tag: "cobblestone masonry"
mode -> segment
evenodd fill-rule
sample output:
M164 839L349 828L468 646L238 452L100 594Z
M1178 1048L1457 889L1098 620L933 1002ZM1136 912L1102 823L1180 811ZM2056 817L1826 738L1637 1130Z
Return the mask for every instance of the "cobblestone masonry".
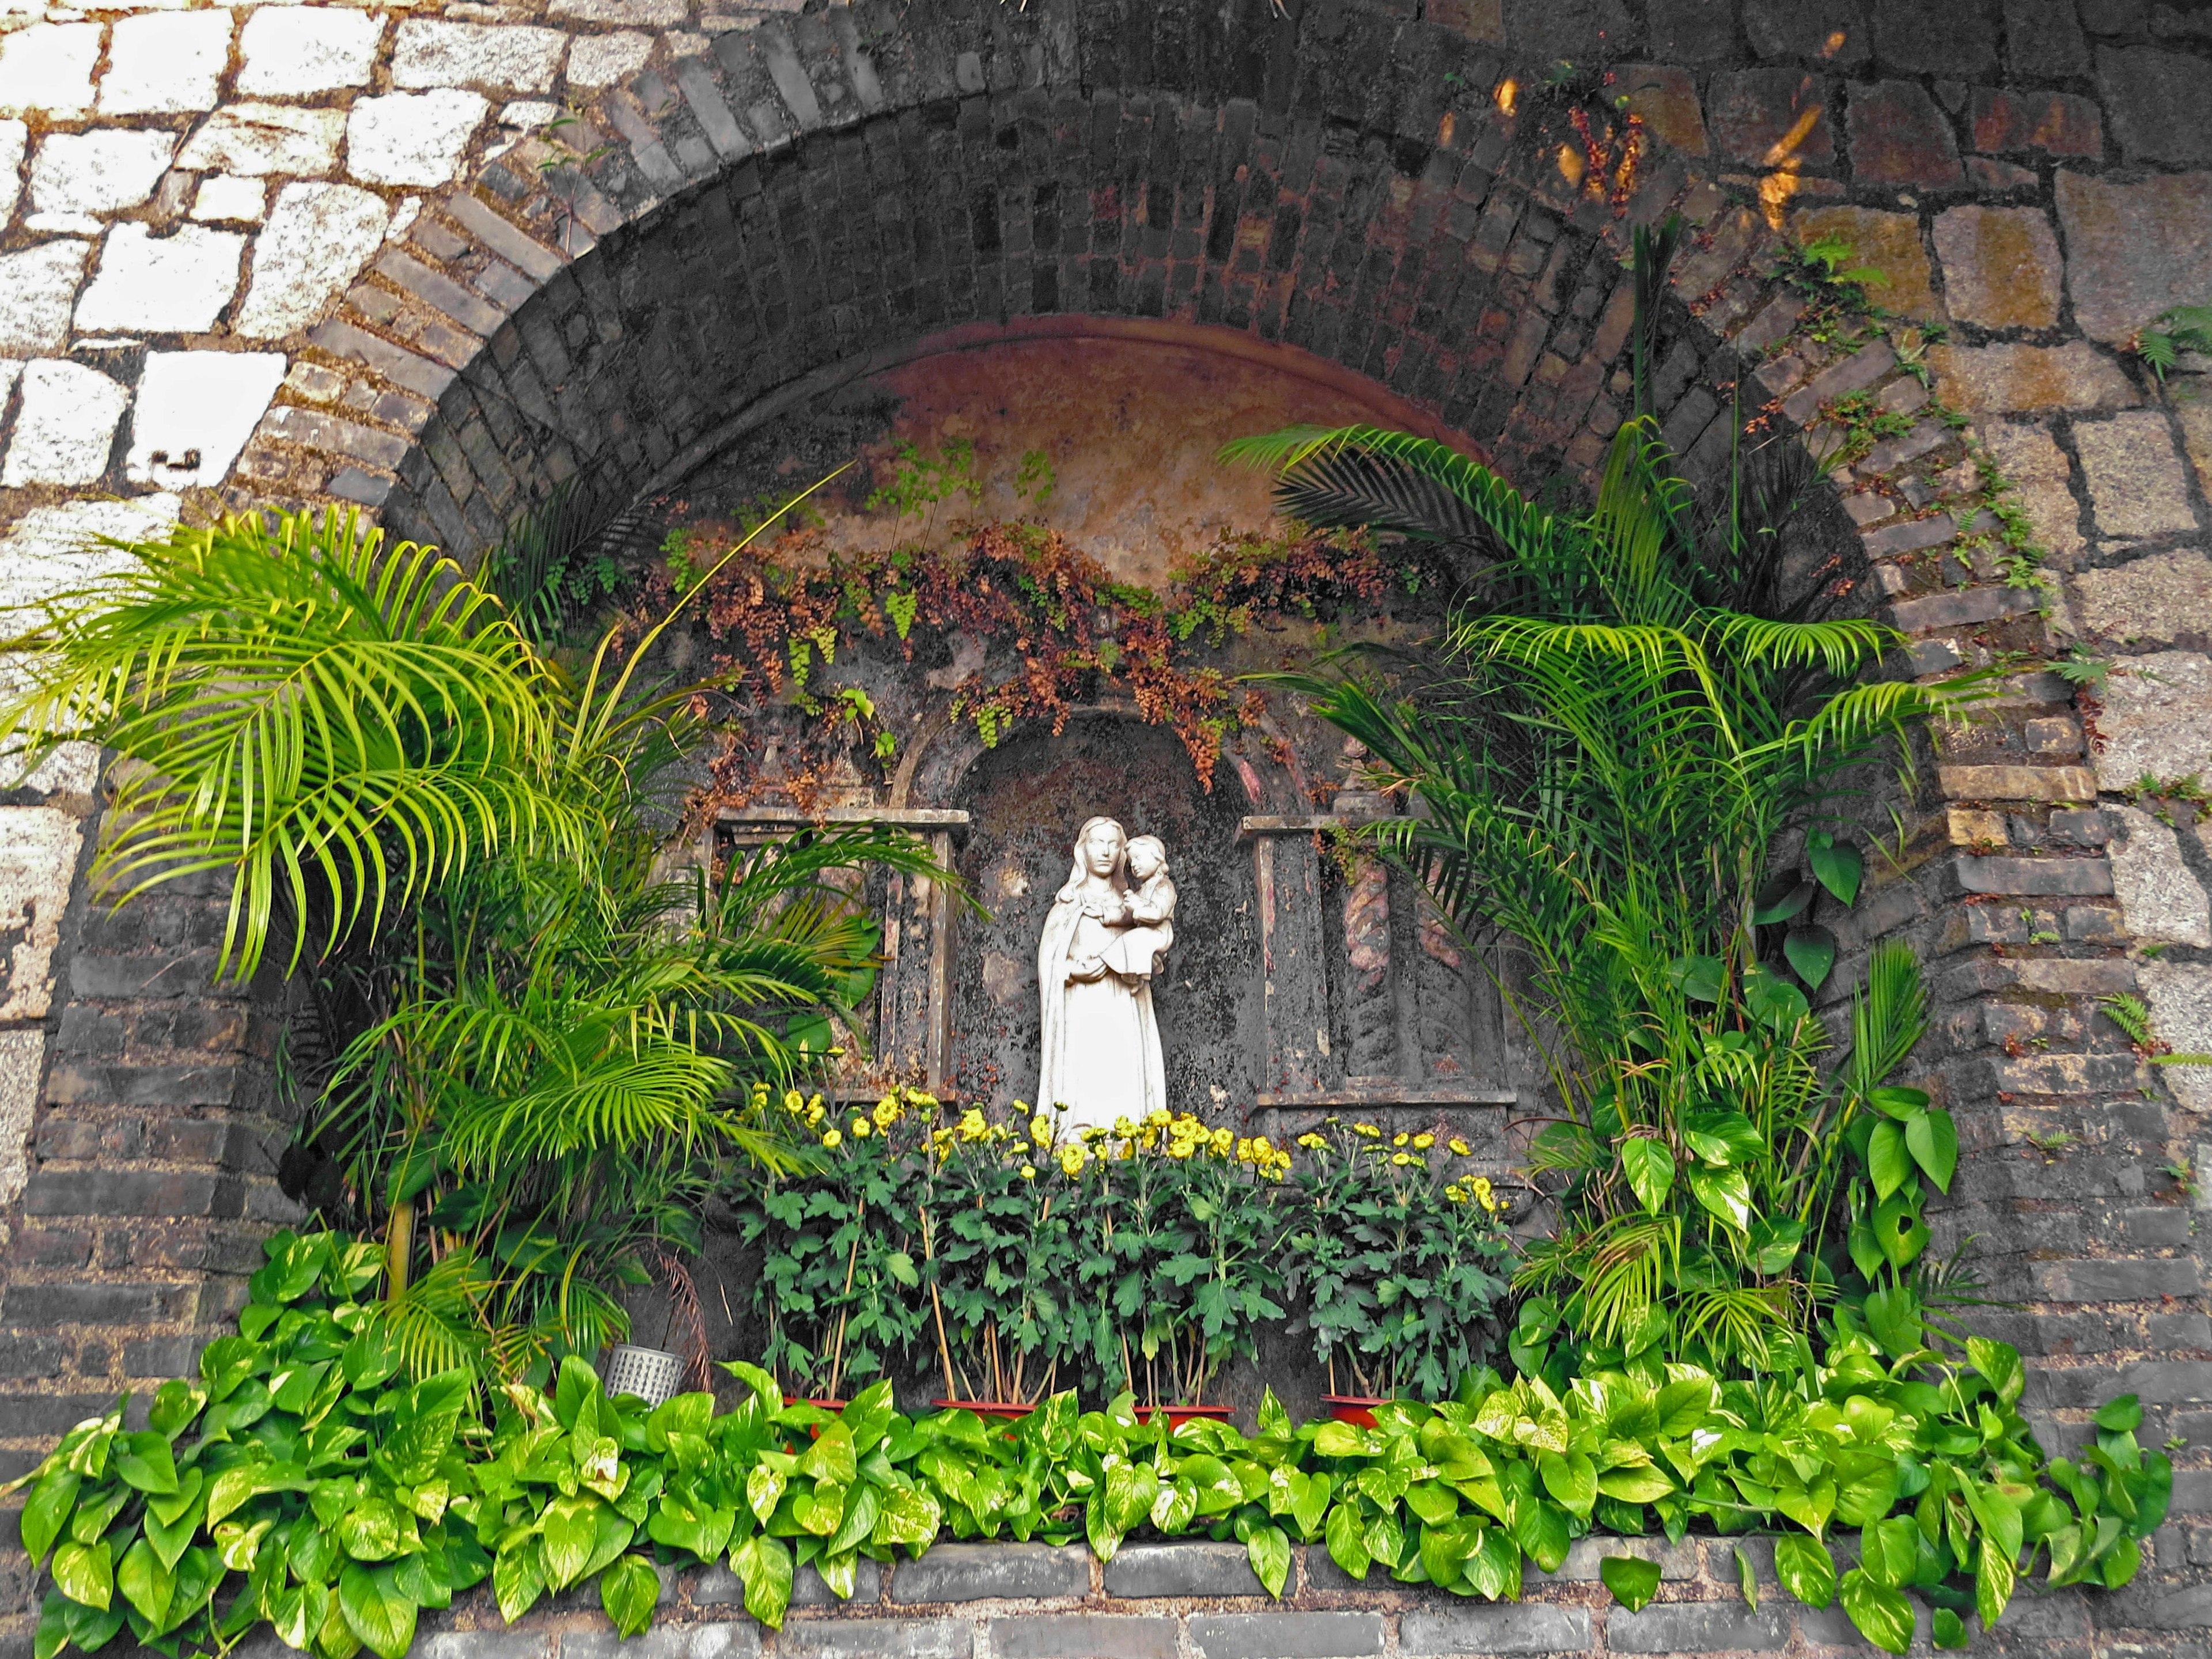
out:
M1726 444L1730 390L1802 425L1857 391L1911 423L1834 481L1865 592L1914 639L1905 672L2001 671L1985 718L1936 735L1845 943L1902 932L1927 954L1939 1009L1923 1063L1959 1115L1968 1152L1944 1227L1978 1236L1998 1324L2032 1355L2033 1404L2063 1447L2098 1396L2135 1389L2184 1470L2143 1583L2117 1598L2024 1605L1994 1643L2197 1649L2212 1609L2212 1351L2191 1170L2212 1158L2212 1070L2142 1066L2098 999L2136 991L2177 1048L2212 1050L2212 848L2178 781L2212 767L2212 404L2160 392L2125 346L2164 307L2212 299L2212 9L2180 0L1309 0L1202 8L1100 0L744 8L689 0L78 9L0 7L0 608L97 573L85 539L265 499L347 501L468 552L567 472L597 465L637 486L678 477L769 396L833 380L854 354L972 325L1208 328L1249 349L1297 349L1383 382L1470 434L1511 471L1595 461L1621 411L1621 224L1572 189L1576 156L1524 143L1550 61L1601 62L1670 150L1647 167L1634 218L1678 207L1698 229L1675 276L1684 309L1660 379L1669 435L1704 463ZM176 890L108 918L79 889L98 817L94 757L64 755L0 803L0 897L10 950L0 1011L0 1474L117 1387L173 1373L230 1304L259 1230L283 1216L267 1073L276 1003L210 984L218 901ZM1713 1607L1629 1626L1626 1614L1571 1606L1465 1613L1466 1636L1411 1611L1292 1639L1188 1619L1121 1631L1142 1650L1360 1651L1373 1632L1396 1651L1711 1649L1843 1640L1841 1628ZM1904 363L1884 344L1838 359L1768 275L1778 234L1840 234L1889 276L1884 302L1949 332ZM2058 589L2010 586L1978 534L1989 524L1970 439L2014 481ZM860 1638L787 1634L792 1651L995 1650L997 1626L952 1618ZM2118 665L2094 696L2013 664L2080 639ZM0 1641L27 1646L25 1564L0 1553ZM1071 1624L1038 1622L1006 1651L1107 1650ZM722 1624L654 1641L743 1648L750 1628ZM1933 419L1923 376L1971 424Z
M654 1629L621 1650L651 1659L1442 1659L1446 1656L1643 1655L1742 1652L1814 1656L1870 1653L1838 1607L1810 1610L1783 1593L1772 1571L1771 1540L1743 1542L1759 1603L1746 1604L1735 1541L1589 1539L1577 1544L1557 1574L1528 1573L1522 1602L1491 1604L1416 1588L1350 1579L1318 1546L1297 1549L1283 1601L1267 1598L1238 1544L1130 1546L1102 1569L1084 1551L1035 1545L940 1546L922 1559L881 1569L865 1562L851 1602L839 1603L809 1568L800 1571L784 1629L769 1632L742 1613L743 1583L725 1569L666 1575ZM416 1650L428 1659L608 1659L617 1645L592 1596L570 1593L508 1628L481 1594L424 1621ZM1988 1650L2073 1654L2092 1651L2091 1599L2080 1591L2016 1601ZM1597 1580L1605 1554L1635 1554L1659 1561L1663 1578L1655 1601L1637 1613L1613 1604ZM264 1633L246 1644L246 1659L283 1659L288 1652ZM1930 1653L1924 1618L1915 1655Z

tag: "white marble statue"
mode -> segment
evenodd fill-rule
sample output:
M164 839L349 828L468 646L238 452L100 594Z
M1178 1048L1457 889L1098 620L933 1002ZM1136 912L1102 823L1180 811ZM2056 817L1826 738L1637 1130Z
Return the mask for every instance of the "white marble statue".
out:
M1073 848L1073 866L1044 924L1038 951L1042 1042L1037 1105L1064 1107L1067 1126L1110 1125L1117 1117L1135 1120L1167 1103L1163 1054L1152 998L1152 978L1171 942L1176 890L1166 877L1166 850L1154 836L1129 841L1119 822L1099 816L1084 823Z

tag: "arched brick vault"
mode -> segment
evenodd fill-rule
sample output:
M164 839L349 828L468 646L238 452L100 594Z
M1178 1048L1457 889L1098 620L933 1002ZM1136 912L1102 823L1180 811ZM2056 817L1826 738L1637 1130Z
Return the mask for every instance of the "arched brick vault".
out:
M1923 950L1937 1000L1925 1071L1958 1109L1968 1152L1948 1224L1978 1233L2008 1309L1984 1312L2031 1353L2033 1406L2066 1445L2091 1400L2135 1387L2153 1407L2152 1433L2212 1444L2212 1353L2196 1205L2169 1168L2212 1158L2212 1092L2191 1068L2151 1072L2099 1011L2100 997L2140 990L2177 1047L2212 1049L2212 844L2124 799L2137 773L2212 772L2210 404L2161 398L2123 348L2165 305L2212 300L2212 13L2183 0L1303 0L1194 6L1110 0L771 8L706 0L522 0L376 24L363 78L295 100L300 124L434 85L568 96L574 125L483 129L458 179L416 201L370 175L396 227L354 284L300 334L249 342L232 307L196 333L101 331L70 290L59 332L9 349L89 362L120 386L98 477L157 515L280 500L362 504L395 529L472 552L568 469L594 465L642 487L767 399L940 331L1079 319L1201 330L1369 377L1528 477L1554 459L1589 467L1619 414L1625 224L1676 208L1693 224L1661 389L1671 436L1711 453L1729 383L1796 422L1861 389L1911 422L1839 483L1877 594L1911 639L1911 672L1988 665L2005 673L1990 720L1942 735L1845 943L1899 934ZM283 1133L264 1087L272 1021L205 982L219 899L181 893L104 920L74 885L99 806L90 767L57 769L3 807L21 930L0 1017L0 1479L123 1383L178 1373L235 1297L261 1229L288 1212L270 1172ZM1774 217L1802 210L1888 271L1893 308L1953 327L1925 366L2009 471L2062 581L2049 619L1955 533L1977 523L1977 479L1886 345L1841 358L1808 337L1765 274ZM1529 112L1547 64L1607 62L1669 149L1653 158L1626 222L1571 190ZM2142 1589L2038 1630L2075 1647L2168 1646L2212 1608L2212 1460L2191 1445ZM283 353L286 378L233 469L153 453L145 352L230 352ZM114 508L39 483L0 483L10 603L77 575L58 526L121 527ZM92 31L82 99L41 115L36 139L106 125L127 20L98 9L46 27ZM2004 654L2061 647L2076 629L2133 665L2091 703ZM123 124L185 136L216 102L254 97L251 40L206 88ZM142 219L169 246L195 184L178 171L100 233L127 250ZM28 219L30 198L0 228L0 258L90 234ZM27 374L3 360L11 461L28 422ZM619 75L580 73L586 43L599 61L637 49ZM551 50L541 82L511 65Z
M1252 102L1188 100L1170 91L1043 88L931 102L735 161L620 226L515 308L447 388L381 507L386 521L459 549L480 545L566 471L599 466L642 485L750 401L898 340L974 325L1086 319L1164 319L1297 349L1372 380L1514 460L1565 452L1580 430L1601 441L1620 421L1619 402L1603 396L1627 326L1628 299L1615 249L1596 239L1594 225L1495 173L1504 142L1485 122L1439 118L1453 149L1309 115L1273 121ZM537 227L557 249L565 208L552 191L539 199ZM343 350L361 325L341 319L323 337ZM687 143L674 118L664 149ZM344 487L375 495L365 474Z

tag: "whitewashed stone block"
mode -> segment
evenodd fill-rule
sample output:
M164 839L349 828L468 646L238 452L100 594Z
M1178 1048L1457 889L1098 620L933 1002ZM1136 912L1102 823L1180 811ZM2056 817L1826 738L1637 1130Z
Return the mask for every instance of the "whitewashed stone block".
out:
M28 484L86 485L98 482L106 474L117 428L130 401L130 390L96 369L68 360L40 359L28 363L22 374L21 401L0 483L11 489Z
M27 146L27 128L24 121L0 118L0 224L12 216L22 189L22 167Z
M382 198L356 186L337 184L294 184L283 187L255 246L251 284L234 329L248 338L278 338L313 323L332 296L353 279L385 239L389 213Z
M593 22L665 28L687 21L690 10L685 0L555 0L550 14L555 18L573 18Z
M47 242L14 254L0 256L0 351L19 353L60 349L66 344L70 317L91 245L84 240L67 240Z
M268 405L283 374L288 359L281 353L150 352L138 387L125 475L132 481L177 488L195 484L212 487L222 483Z
M171 161L177 143L173 134L155 131L101 129L82 133L52 133L41 139L30 169L30 191L33 209L42 214L93 215L114 213L149 200Z
M166 537L179 518L180 500L174 493L164 492L124 500L77 501L27 511L0 541L0 621L12 629L27 624L31 618L10 615L67 591L86 586L131 565L131 556L105 544L103 537L125 542Z
M112 31L107 68L100 81L99 108L102 115L185 112L212 109L219 100L218 83L228 64L233 16L228 9L132 15L116 21Z
M20 114L34 112L61 117L82 115L90 110L94 99L93 76L100 52L102 27L94 22L37 23L0 38L0 112Z
M246 102L227 106L210 117L188 138L176 165L194 172L227 172L249 177L283 174L297 177L319 177L335 168L338 143L346 128L346 111L330 109L305 109L258 102Z
M21 1194L27 1180L27 1152L33 1116L37 1104L43 1064L44 1032L36 1029L0 1032L0 1215L8 1212ZM8 1243L10 1230L0 1222L0 1245Z
M112 229L106 241L97 274L78 303L75 325L82 333L110 330L159 333L199 333L210 330L238 288L244 236L191 225L158 240L144 224L126 223Z
M2212 659L2199 652L2169 651L2119 658L2101 693L2104 707L2097 725L2104 742L2092 756L2100 787L2106 791L2130 792L2143 776L2171 781L2189 775L2212 774Z
M2185 864L2177 833L2144 811L2129 806L2106 809L2124 832L2107 848L2113 884L2130 931L2138 940L2212 947L2212 902Z
M0 945L7 949L7 980L0 993L0 1020L13 1022L45 1018L52 1007L52 957L82 846L82 823L76 817L51 806L0 807Z
M650 55L653 43L649 35L624 30L612 34L580 37L575 40L570 51L567 73L568 81L575 86L596 88L623 81L643 67Z
M295 97L314 93L368 84L384 24L381 15L320 7L270 5L254 11L240 36L245 63L235 84L240 94L257 96Z
M503 106L500 112L499 121L502 127L525 132L545 126L562 114L559 105L545 100L513 100Z
M267 185L262 179L221 174L203 180L195 196L191 216L198 222L258 223L264 218L267 204Z
M392 66L392 84L398 88L430 88L474 85L523 91L546 91L551 88L569 37L561 31L548 28L410 19L399 25Z
M353 177L369 184L439 186L453 179L469 143L489 110L487 100L474 93L449 88L416 94L401 93L358 100L347 121L348 169Z

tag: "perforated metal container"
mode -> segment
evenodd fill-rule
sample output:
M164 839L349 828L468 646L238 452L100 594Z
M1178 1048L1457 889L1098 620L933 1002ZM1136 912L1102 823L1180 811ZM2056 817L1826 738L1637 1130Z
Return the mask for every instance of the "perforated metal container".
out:
M600 1374L607 1395L629 1394L638 1396L650 1406L659 1406L678 1392L684 1366L680 1357L674 1352L625 1344L616 1344L610 1346Z

